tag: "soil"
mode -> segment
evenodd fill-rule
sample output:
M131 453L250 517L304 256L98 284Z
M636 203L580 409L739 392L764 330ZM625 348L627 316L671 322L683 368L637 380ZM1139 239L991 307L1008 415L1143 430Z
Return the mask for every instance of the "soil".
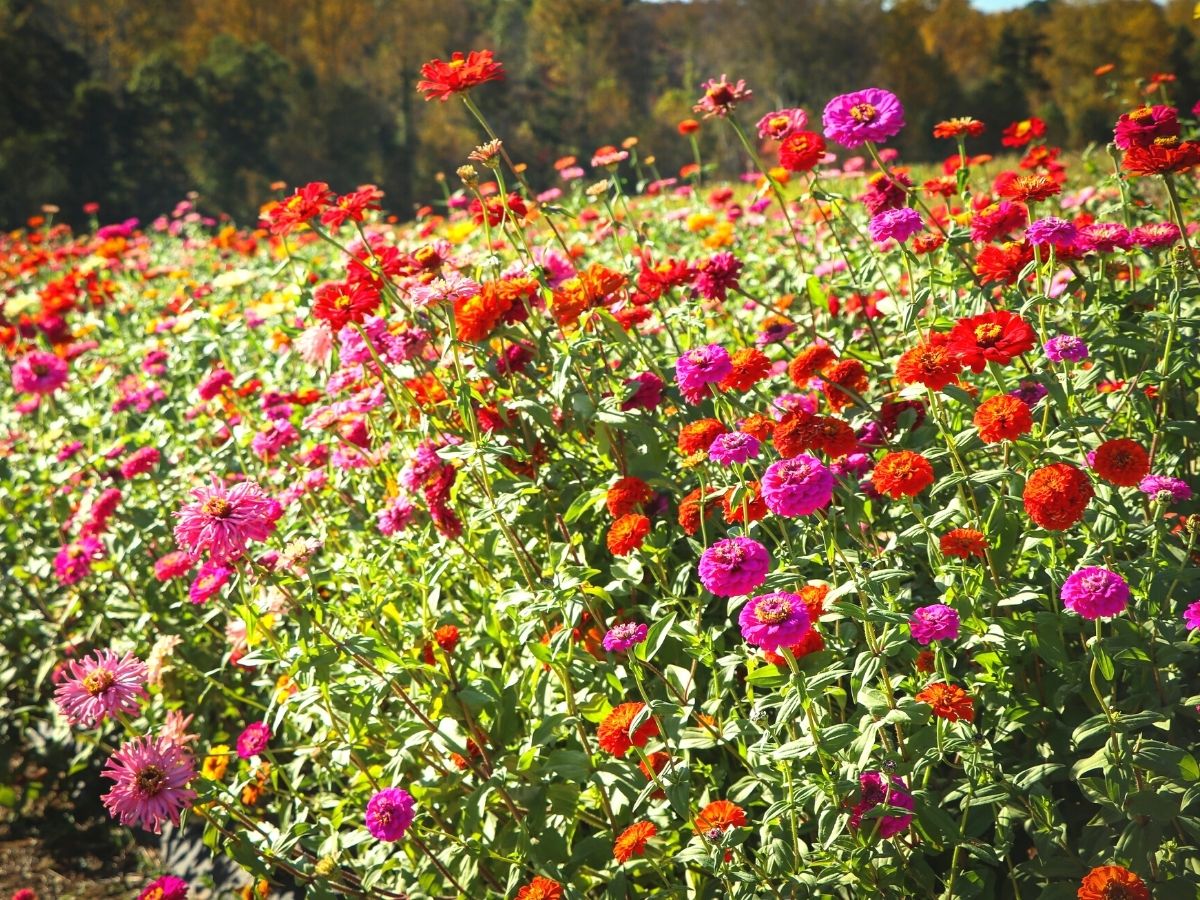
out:
M0 897L7 898L15 891L25 888L35 891L39 900L96 900L102 898L131 898L144 885L145 878L137 874L137 859L131 854L123 854L115 858L103 859L89 852L66 852L61 848L52 848L37 837L14 839L0 838Z

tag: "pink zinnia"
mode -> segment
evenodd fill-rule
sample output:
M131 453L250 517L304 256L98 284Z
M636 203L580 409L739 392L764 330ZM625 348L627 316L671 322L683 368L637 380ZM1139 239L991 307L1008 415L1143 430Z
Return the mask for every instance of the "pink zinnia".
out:
M189 589L189 599L191 603L198 605L205 603L221 589L230 579L234 570L220 562L209 560L202 565Z
M189 887L187 881L172 875L164 875L147 885L138 896L137 900L186 900L189 892Z
M867 141L880 142L896 135L905 125L903 108L898 98L888 91L874 87L833 97L826 106L823 113L824 136L849 148L855 148Z
M175 540L194 557L208 551L215 561L234 560L243 553L249 541L264 541L273 530L277 511L276 503L255 483L246 481L227 489L214 476L212 486L196 488L191 492L197 501L184 506L176 515L180 520L174 531Z
M799 595L783 591L755 596L742 608L738 620L742 635L747 642L767 651L776 651L781 647L790 647L798 645L810 628L811 622L807 606Z
M1181 133L1176 108L1161 104L1152 106L1143 106L1119 117L1114 130L1114 144L1125 151L1133 147L1151 147L1158 138L1176 137Z
M718 541L705 550L699 562L698 569L700 579L706 589L717 596L734 596L747 594L763 583L770 568L770 557L765 547L756 541L742 536Z
M1122 576L1104 567L1089 566L1079 569L1068 576L1060 590L1060 598L1066 608L1089 620L1116 616L1125 609L1130 599L1130 590L1128 584Z
M725 432L714 438L708 452L711 459L723 465L728 466L738 463L744 463L758 455L760 447L760 441L754 436L746 432Z
M122 745L110 758L101 775L115 782L113 788L101 798L110 814L124 825L138 824L143 828L158 834L166 820L178 826L181 810L190 807L197 795L186 786L196 776L192 755L165 737L139 737Z
M80 660L66 660L66 679L60 683L55 692L55 700L61 711L71 724L92 727L116 713L136 714L139 709L139 699L147 696L144 687L147 676L147 666L130 652L121 657L111 650L101 650Z
M198 392L203 400L211 400L225 388L231 386L233 382L233 375L222 366L218 366L205 376L198 385Z
M35 350L27 354L13 364L11 375L13 388L17 393L40 395L50 394L62 387L68 379L68 367L65 361L54 354L44 351Z
M910 619L910 631L914 640L923 645L927 645L933 641L958 638L960 618L956 610L946 604L934 604L916 609Z
M701 85L705 92L699 101L693 107L694 112L703 113L705 118L724 117L735 108L738 103L750 99L753 93L740 78L736 83L728 81L723 73L719 79L712 79Z
M761 491L764 502L768 509L777 515L791 517L811 514L828 506L832 499L835 482L832 472L816 458L805 454L800 454L794 457L778 461L767 468L761 480Z
M863 816L868 812L881 804L910 811L914 809L914 802L906 784L899 776L891 775L886 781L880 772L867 771L860 776L860 800L853 809L849 824L850 830L857 830L861 827ZM878 833L881 838L889 838L906 829L911 823L913 817L911 813L903 815L884 815L879 818Z
M677 383L686 400L691 403L696 403L708 395L708 385L719 382L733 371L730 354L718 344L710 344L686 352L677 358L675 365L675 375Z
M92 561L104 556L104 548L100 541L91 536L84 536L77 541L63 546L56 555L54 562L56 576L62 585L69 586L78 582L90 574Z
M792 134L805 129L808 121L806 112L799 108L786 108L767 113L757 122L757 131L760 139L770 138L777 141L782 141Z
M413 798L407 791L397 788L386 788L375 793L367 804L365 818L368 831L378 840L393 842L402 838L412 824L415 815Z
M626 622L617 624L610 628L602 640L602 644L606 651L612 653L625 652L646 639L648 632L647 624L641 623Z
M242 759L248 759L261 753L265 750L272 736L272 731L264 720L247 725L237 740L237 754Z
M161 456L160 452L156 448L147 446L140 448L130 455L120 466L121 475L126 479L130 479L138 475L147 473L155 468L159 463Z
M635 409L643 409L652 412L661 402L664 383L660 377L652 372L646 371L627 379L622 384L632 391L621 404L622 411L629 411Z
M170 551L155 561L154 566L155 578L160 581L167 581L183 575L190 571L195 564L195 559L183 551Z

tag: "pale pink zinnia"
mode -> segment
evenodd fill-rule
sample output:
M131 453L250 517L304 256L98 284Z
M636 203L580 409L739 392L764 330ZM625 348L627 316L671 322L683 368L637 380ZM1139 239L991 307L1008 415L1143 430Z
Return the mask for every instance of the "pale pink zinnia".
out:
M108 649L98 651L80 660L66 661L67 677L56 689L55 700L63 714L71 724L92 727L107 717L118 713L135 714L139 711L139 698L147 696L144 687L147 677L147 666L130 652L121 656Z
M257 483L246 481L227 489L214 476L212 486L196 488L191 492L196 502L184 506L176 515L180 520L174 531L176 542L191 555L198 556L207 550L215 561L234 560L243 553L249 541L263 541L271 534L278 506Z
M125 825L137 825L158 835L165 821L178 825L181 811L191 806L197 795L186 786L195 776L194 761L191 754L166 737L139 737L122 745L110 758L101 775L113 781L115 786L101 799L111 815Z

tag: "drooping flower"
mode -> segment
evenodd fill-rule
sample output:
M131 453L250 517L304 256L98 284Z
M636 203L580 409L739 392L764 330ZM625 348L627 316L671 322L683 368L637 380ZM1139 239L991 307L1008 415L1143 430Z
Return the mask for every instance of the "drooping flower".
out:
M111 650L99 650L80 660L70 660L66 662L67 676L55 690L55 701L70 724L93 728L107 717L121 713L133 715L139 711L139 699L147 696L144 687L147 677L147 666L130 652L120 656Z
M34 350L17 360L12 366L11 375L13 389L19 394L31 394L37 396L52 394L67 383L68 377L68 364L55 354L44 351Z
M646 640L648 629L647 625L643 623L626 622L613 625L604 636L602 644L606 651L613 653L625 652Z
M709 457L723 466L730 466L736 463L744 463L757 456L760 448L760 440L748 433L739 431L722 433L715 438L709 448Z
M717 541L705 550L698 565L699 577L705 588L717 596L737 596L747 594L761 584L765 579L770 567L770 557L765 547L757 541L744 537L735 537Z
M1063 334L1053 337L1046 341L1043 348L1047 358L1054 362L1068 361L1073 362L1080 362L1089 356L1087 344L1077 337Z
M738 620L742 635L747 642L764 650L773 651L799 643L811 626L808 608L801 596L781 591L752 597L741 610Z
M833 473L816 458L803 454L777 461L767 468L761 480L762 495L768 509L777 515L791 517L809 515L828 506L832 499L835 483Z
M915 496L933 483L934 475L932 467L928 460L920 454L912 451L903 450L888 453L877 463L872 473L872 484L877 491L894 499Z
M906 784L899 776L891 775L886 780L882 773L871 771L860 774L860 799L853 809L849 824L850 830L858 830L866 813L878 806L883 805L910 811L914 808L913 798ZM889 838L907 829L914 816L910 813L896 815L886 814L879 818L878 833L881 838Z
M1078 522L1094 493L1091 483L1085 473L1068 463L1054 463L1037 470L1027 478L1023 493L1023 502L1026 512L1037 525L1048 530L1065 530Z
M184 879L171 875L164 875L153 881L138 894L137 900L186 900L189 893L189 885Z
M264 720L247 725L237 739L237 752L240 759L247 759L260 754L265 750L272 736L271 728Z
M914 640L923 645L927 645L933 641L954 639L958 637L960 621L957 611L945 604L934 604L917 608L910 618L910 631Z
M414 799L406 790L392 787L380 790L373 794L367 805L365 813L365 823L370 834L378 840L389 842L399 841L404 836L415 818Z
M1188 484L1181 479L1168 476L1156 475L1147 475L1138 484L1138 489L1152 499L1166 504L1187 502L1193 495L1192 490Z
M505 76L503 65L495 60L491 50L471 51L465 55L460 51L455 51L448 62L437 57L421 66L422 80L418 82L416 89L425 95L425 101L435 100L446 101L455 94L463 93L479 85L489 82L503 80Z
M905 125L903 108L898 98L889 91L875 88L868 88L835 97L828 102L822 116L825 137L838 142L848 148L855 148L867 141L881 142L896 135Z
M657 830L653 823L646 821L640 821L626 828L617 838L614 844L613 853L615 859L620 863L624 863L634 856L640 856L644 853L646 845L656 834Z
M871 218L868 224L868 231L873 240L880 243L893 239L902 244L914 235L925 229L924 222L917 211L908 207L901 207L882 211Z
M935 682L927 686L914 696L917 701L931 706L934 715L951 722L962 720L973 723L975 715L973 701L969 694L957 685Z
M139 737L125 743L111 756L100 775L114 782L114 787L101 799L111 816L118 819L122 825L137 825L158 835L165 821L178 826L181 811L191 806L197 794L187 786L195 776L193 756L175 743L163 737Z
M652 738L658 735L658 727L653 716L647 716L632 735L628 732L631 725L645 707L644 702L636 701L621 704L613 708L598 727L597 742L601 749L614 756L622 757L634 746L641 748Z
M1124 610L1130 598L1128 583L1119 575L1104 567L1089 566L1080 569L1068 576L1060 591L1060 596L1066 608L1087 619L1106 618L1114 616Z
M1142 880L1134 873L1120 866L1108 865L1091 869L1083 878L1077 893L1078 900L1151 900L1151 894Z
M753 92L747 88L744 80L740 79L735 83L729 81L723 73L719 79L711 79L701 85L705 93L693 107L693 111L700 113L706 118L727 116L739 103L749 99L753 96Z
M1148 452L1137 442L1127 438L1118 438L1103 442L1089 457L1089 465L1103 479L1118 486L1129 487L1137 485L1149 472L1150 462Z
M175 539L185 551L195 557L207 551L215 561L231 561L241 555L249 542L266 540L272 532L279 507L255 482L245 481L226 489L214 475L211 486L195 488L191 492L196 501L186 505L175 514L179 521L174 530Z

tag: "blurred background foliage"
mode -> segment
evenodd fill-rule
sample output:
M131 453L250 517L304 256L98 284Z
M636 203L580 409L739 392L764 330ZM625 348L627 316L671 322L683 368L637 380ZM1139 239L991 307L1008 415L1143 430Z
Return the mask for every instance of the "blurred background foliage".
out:
M757 95L747 117L781 105L803 105L817 120L825 99L840 91L871 85L894 89L911 113L898 146L909 160L939 160L949 149L931 138L931 125L944 117L971 114L990 126L972 150L995 151L1005 124L1032 114L1047 120L1051 140L1073 149L1108 138L1114 116L1138 102L1152 73L1173 73L1168 91L1186 110L1200 95L1200 49L1191 0L1039 0L1008 11L985 13L964 0L695 0L686 3L616 0L0 0L0 226L14 226L49 202L77 221L84 202L100 202L104 221L162 213L190 190L200 191L202 208L249 221L275 182L322 180L343 191L369 181L387 190L389 207L402 215L439 196L435 173L452 172L479 137L458 103L424 103L414 90L422 62L455 49L492 48L508 69L507 83L483 87L478 96L516 158L529 164L535 183L549 184L554 158L573 153L588 161L594 148L636 135L662 175L672 175L692 157L674 126L689 115L701 81L725 72L746 79ZM734 175L739 156L724 128L701 131L705 154ZM1104 63L1115 67L1107 77L1092 74Z

